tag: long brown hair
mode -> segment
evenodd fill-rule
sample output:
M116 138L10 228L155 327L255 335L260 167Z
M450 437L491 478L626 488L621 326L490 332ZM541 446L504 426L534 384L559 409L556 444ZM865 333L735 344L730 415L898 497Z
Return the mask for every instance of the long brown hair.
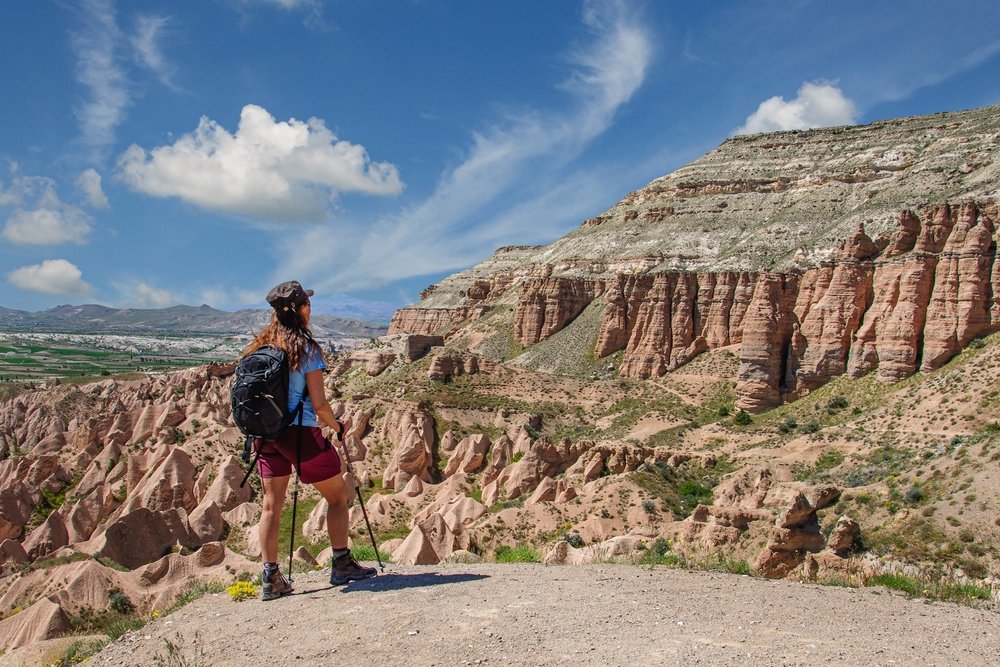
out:
M322 357L323 353L321 347L314 338L309 328L303 321L296 309L291 308L281 311L273 311L270 323L243 351L243 356L263 347L269 345L282 349L287 355L290 369L298 369L301 363L305 358L310 347L314 347L316 352Z

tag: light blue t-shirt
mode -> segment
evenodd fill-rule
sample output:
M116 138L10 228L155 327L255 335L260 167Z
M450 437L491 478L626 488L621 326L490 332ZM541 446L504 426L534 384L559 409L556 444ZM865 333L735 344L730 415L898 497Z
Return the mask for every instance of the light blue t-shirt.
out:
M306 351L305 357L300 360L300 367L296 369L290 369L289 376L289 385L288 408L290 412L296 408L306 386L305 375L312 371L327 368L322 356L318 347L310 345ZM311 399L308 395L303 403L302 426L319 426ZM292 420L292 425L299 425L298 417Z

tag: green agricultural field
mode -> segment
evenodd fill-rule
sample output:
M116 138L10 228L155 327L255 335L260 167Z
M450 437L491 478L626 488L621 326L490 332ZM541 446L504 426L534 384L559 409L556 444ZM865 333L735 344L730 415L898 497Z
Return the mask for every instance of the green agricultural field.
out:
M231 361L233 356L209 353L130 351L110 349L99 349L86 343L72 343L62 340L48 344L44 341L19 339L14 335L9 335L0 346L0 382L28 382L58 378L75 379L97 378L126 373L168 371L206 364L212 361Z

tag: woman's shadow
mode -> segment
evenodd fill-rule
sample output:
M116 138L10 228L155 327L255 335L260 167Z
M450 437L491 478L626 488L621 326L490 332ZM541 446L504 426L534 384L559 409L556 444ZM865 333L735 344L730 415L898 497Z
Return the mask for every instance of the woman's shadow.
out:
M342 586L317 587L311 590L303 591L303 593L311 593L330 588L338 589L344 593L360 591L389 591L468 582L489 578L490 575L465 573L443 574L435 572L402 574L389 572L381 574L364 580L354 581Z

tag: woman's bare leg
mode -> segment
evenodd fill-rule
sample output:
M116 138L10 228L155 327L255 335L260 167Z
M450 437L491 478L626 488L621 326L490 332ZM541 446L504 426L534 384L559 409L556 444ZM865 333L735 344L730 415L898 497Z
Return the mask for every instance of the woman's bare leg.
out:
M336 475L313 485L329 503L329 509L327 515L327 527L332 549L346 549L348 545L349 529L348 501L351 496L351 490L342 475Z
M285 497L291 475L279 477L261 478L264 493L259 528L259 537L263 563L277 562L280 521Z

